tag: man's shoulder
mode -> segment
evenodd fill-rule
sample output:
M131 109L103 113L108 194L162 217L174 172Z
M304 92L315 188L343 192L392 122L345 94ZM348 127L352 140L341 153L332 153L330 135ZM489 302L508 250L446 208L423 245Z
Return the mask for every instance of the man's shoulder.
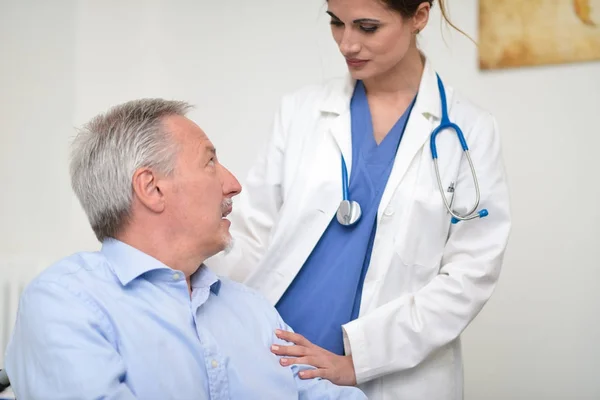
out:
M25 292L29 292L39 287L47 285L58 286L77 291L98 282L99 278L104 277L109 277L110 273L107 261L100 252L85 252L81 251L67 256L55 262L46 268L27 285Z
M36 277L27 284L20 296L17 319L22 322L23 326L32 326L44 331L49 323L59 323L63 325L70 323L80 326L87 324L92 320L97 324L107 324L106 316L96 300L102 296L107 296L106 286L101 283L111 278L114 283L114 277L110 277L110 269L101 253L85 252L79 252L63 258L50 265Z

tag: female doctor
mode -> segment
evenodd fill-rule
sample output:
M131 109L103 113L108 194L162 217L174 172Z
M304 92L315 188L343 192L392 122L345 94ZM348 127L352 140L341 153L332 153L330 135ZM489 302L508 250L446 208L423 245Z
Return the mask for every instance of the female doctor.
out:
M213 259L209 266L262 292L296 333L276 332L279 337L295 345L273 347L283 366L301 362L317 368L306 372L305 379L319 376L343 385L359 385L370 399L462 399L462 362L459 336L492 295L498 277L510 229L509 201L501 154L500 139L495 119L438 79L432 64L416 47L417 34L426 26L433 0L328 0L332 34L348 64L349 76L285 96L276 117L272 138L247 177L244 191L233 213L231 231L236 244L230 253ZM455 130L443 128L432 137L433 130L449 121L460 127L462 137ZM438 0L445 18L444 2ZM465 153L462 141L469 147Z

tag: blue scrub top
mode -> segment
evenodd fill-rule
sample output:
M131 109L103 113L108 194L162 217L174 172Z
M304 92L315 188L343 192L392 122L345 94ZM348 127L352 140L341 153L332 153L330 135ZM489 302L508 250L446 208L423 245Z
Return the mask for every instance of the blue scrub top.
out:
M339 355L344 355L342 326L358 317L364 279L369 265L373 243L377 227L377 210L394 162L396 153L408 119L414 100L379 145L374 140L372 120L363 82L358 80L351 100L352 166L349 187L349 198L361 204L362 218L353 226L342 226L334 217L298 274L276 306L286 323L313 343Z

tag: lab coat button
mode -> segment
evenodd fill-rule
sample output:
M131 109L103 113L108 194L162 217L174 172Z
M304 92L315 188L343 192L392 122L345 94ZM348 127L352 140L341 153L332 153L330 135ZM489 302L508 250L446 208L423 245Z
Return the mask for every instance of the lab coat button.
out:
M217 368L218 366L218 362L216 360L212 360L211 365L213 368Z
M394 214L394 210L393 207L387 207L384 212L384 213L386 216L390 216Z

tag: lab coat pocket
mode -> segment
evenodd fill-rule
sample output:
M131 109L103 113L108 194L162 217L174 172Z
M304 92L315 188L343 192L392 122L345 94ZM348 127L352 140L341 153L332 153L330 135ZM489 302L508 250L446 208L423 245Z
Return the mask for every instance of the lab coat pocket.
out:
M417 191L414 197L402 228L395 237L395 250L402 263L408 266L413 266L421 268L439 270L440 265L450 225L450 217L438 192L434 192L429 191Z

